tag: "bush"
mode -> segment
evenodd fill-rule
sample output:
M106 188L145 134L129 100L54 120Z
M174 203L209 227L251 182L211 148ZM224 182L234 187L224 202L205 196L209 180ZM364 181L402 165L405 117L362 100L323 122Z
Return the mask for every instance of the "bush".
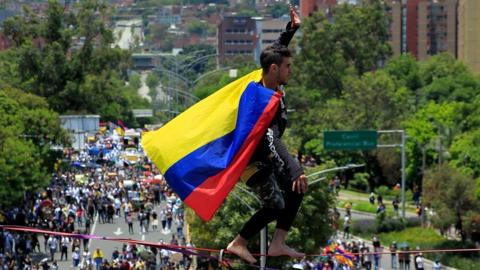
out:
M394 190L386 186L380 186L374 190L376 195L382 195L383 199L390 200L394 200L397 196L400 201L401 199L401 189ZM413 192L410 190L406 190L405 195L406 202L407 201L412 201L413 199Z
M398 219L384 218L383 222L378 222L376 225L376 229L377 233L387 232L400 231L404 230L407 226L407 221L403 219Z
M421 225L421 220L419 218L415 217L407 217L405 220L406 224L405 224L407 228L416 227L422 226Z
M370 220L364 219L358 219L360 220L355 220L353 221L351 226L352 234L356 235L363 236L367 235L369 237L374 233L376 232L376 228L375 223Z
M367 191L369 186L368 187L368 182L369 174L365 172L361 172L363 173L355 173L353 179L349 181L349 184L351 188L361 191Z
M385 197L390 195L390 191L388 187L386 186L381 186L375 189L375 193L378 195L383 195L381 196Z
M477 255L477 252L462 252L453 254L451 253L447 253L427 254L426 257L433 260L438 259L442 262L442 264L457 268L457 269L468 270L479 269L480 265L480 256ZM471 242L462 242L458 241L448 240L438 244L434 246L434 249L469 249L476 248L475 244Z
M436 245L440 244L445 241L443 237L438 234L434 229L430 229L419 227L412 228L408 228L404 230L386 233L380 233L379 237L382 243L390 243L394 241L398 243L406 242L412 247L418 246L423 249L428 249L432 248Z

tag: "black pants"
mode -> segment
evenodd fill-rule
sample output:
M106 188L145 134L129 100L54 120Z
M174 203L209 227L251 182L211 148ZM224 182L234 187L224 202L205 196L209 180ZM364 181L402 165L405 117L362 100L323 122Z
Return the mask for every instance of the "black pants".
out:
M292 191L292 183L279 183L273 173L263 174L265 173L257 173L246 183L260 198L263 204L261 209L255 213L243 227L240 232L240 236L245 239L249 239L256 235L261 229L271 222L275 220L277 221L276 228L288 231L290 228L294 220L303 199L303 194L300 194L295 191Z
M61 256L60 260L63 260L64 256L66 261L67 259L68 261L68 246L62 246L61 249Z

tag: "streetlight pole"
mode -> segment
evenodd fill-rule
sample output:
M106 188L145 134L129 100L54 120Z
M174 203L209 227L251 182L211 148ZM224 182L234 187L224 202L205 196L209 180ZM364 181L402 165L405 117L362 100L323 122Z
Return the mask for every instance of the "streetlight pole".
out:
M402 201L402 217L405 218L405 206L406 200L405 196L406 184L406 177L405 173L406 159L405 153L406 141L406 134L405 130L382 130L377 132L381 134L394 133L400 133L401 137L401 143L399 144L395 144L377 145L378 148L391 148L400 147L401 153L401 189L402 195L401 193Z
M406 160L405 151L406 135L404 130L402 130L401 133L401 168L402 166L401 171L402 191L402 217L405 218L405 204L406 200L405 195L406 177L405 172Z

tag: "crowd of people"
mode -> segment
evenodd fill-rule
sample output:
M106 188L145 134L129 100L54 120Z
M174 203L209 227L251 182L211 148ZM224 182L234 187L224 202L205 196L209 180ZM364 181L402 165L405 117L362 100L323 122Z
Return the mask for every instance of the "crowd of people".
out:
M42 192L26 194L24 204L2 210L1 223L34 227L51 231L81 234L90 234L93 223L97 220L100 224L105 223L124 222L128 224L130 234L145 234L151 231L158 231L164 235L171 234L171 244L184 245L188 244L183 233L184 220L182 202L168 187L165 181L143 153L139 139L120 136L116 131L110 130L89 139L84 150L65 149L63 159L58 161L50 186ZM115 251L110 256L106 256L101 249L89 250L90 244L88 239L72 238L55 235L41 235L34 233L20 233L3 229L0 234L0 269L59 269L59 261L70 261L73 268L80 269L155 269L156 265L162 265L164 269L187 269L191 261L189 257L154 248L125 244L122 248ZM172 227L177 229L172 233Z
M359 270L364 269L368 270L372 269L379 270L377 269L422 270L426 270L424 257L419 247L412 252L407 244L403 243L398 246L396 242L392 242L388 249L382 246L378 237L374 235L370 243L366 243L362 240L353 240L347 241L338 239L332 240L331 244L324 249L322 255L314 258L306 258L293 263L289 269L316 270ZM436 259L428 269L437 270L444 269L441 263ZM382 257L387 255L390 259L390 265L381 265Z

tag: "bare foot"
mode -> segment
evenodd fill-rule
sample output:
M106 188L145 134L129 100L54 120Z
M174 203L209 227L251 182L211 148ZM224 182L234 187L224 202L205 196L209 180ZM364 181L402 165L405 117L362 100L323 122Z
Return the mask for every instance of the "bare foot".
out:
M257 261L251 254L248 250L246 246L246 245L232 241L227 247L227 251L228 251L236 255L246 261L252 264L256 263Z
M305 256L305 254L303 253L298 252L284 244L273 244L269 247L268 254L268 255L273 256L284 256L282 255L288 256L294 258L301 258Z

